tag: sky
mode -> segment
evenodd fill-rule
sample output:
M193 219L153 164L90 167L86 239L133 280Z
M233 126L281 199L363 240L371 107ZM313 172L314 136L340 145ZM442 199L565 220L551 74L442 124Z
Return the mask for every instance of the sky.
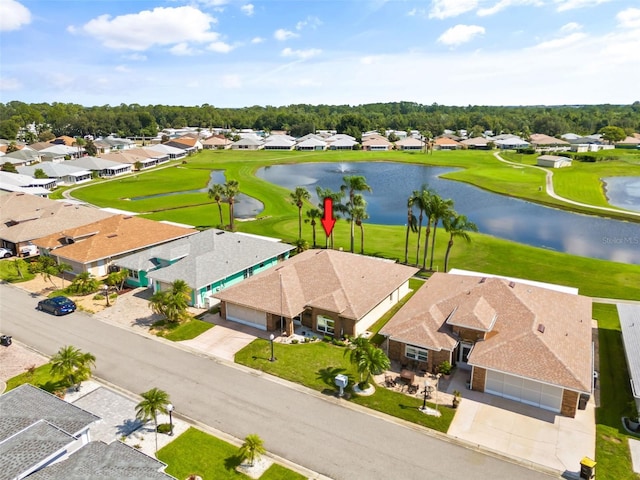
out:
M99 0L0 0L0 102L67 102L85 105L153 104L193 106L207 104L223 108L295 104L356 105L379 102L409 101L427 105L516 105L627 104L640 100L640 0Z

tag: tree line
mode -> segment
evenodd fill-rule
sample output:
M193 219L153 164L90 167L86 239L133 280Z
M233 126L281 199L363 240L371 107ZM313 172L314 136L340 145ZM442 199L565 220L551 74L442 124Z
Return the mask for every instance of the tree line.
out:
M35 141L63 135L74 137L116 135L123 137L155 137L162 128L180 128L188 126L200 128L220 127L239 130L245 128L267 131L284 130L298 136L324 129L350 134L357 138L365 131L391 129L405 131L414 130L439 136L445 129L455 131L466 130L470 136L476 136L488 129L495 133L513 133L527 137L531 133L541 133L554 136L569 132L583 135L592 134L607 126L618 126L628 133L640 131L640 101L627 105L504 106L448 106L436 104L424 105L413 102L374 103L355 106L345 105L316 105L300 104L284 106L253 106L241 108L218 108L211 105L185 106L122 104L115 106L106 105L89 107L70 103L42 103L28 104L17 100L0 104L0 139ZM35 133L28 130L28 125L35 125Z

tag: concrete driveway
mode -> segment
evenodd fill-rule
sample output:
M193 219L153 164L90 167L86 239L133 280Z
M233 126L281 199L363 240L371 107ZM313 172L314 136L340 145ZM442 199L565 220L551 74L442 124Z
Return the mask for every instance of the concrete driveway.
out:
M578 478L580 469L580 461L584 456L595 459L595 403L592 396L585 410L578 410L575 418L570 418L518 402L466 389L464 382L469 375L465 372L457 372L455 377L447 389L448 394L456 388L462 393L462 400L447 434L484 450L491 451L535 465L559 472L565 476Z

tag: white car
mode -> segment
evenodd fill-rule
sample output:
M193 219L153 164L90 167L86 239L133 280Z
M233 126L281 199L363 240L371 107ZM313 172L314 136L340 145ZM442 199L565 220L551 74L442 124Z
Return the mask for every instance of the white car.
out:
M0 258L8 258L14 255L13 254L10 250L0 247Z

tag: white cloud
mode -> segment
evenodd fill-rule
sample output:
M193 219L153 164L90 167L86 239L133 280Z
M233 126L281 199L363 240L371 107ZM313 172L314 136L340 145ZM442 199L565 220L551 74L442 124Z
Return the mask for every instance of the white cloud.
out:
M10 31L17 30L31 22L31 14L30 10L20 3L14 0L0 0L0 31Z
M311 58L318 55L323 51L319 49L294 50L290 48L286 48L282 50L281 55L284 57L293 57L304 60Z
M374 64L379 62L380 57L372 55L368 55L370 56L365 56L360 59L360 63L364 65L369 65Z
M477 25L467 25L459 24L450 28L439 37L437 41L445 45L453 46L457 46L470 41L474 38L485 33L485 28Z
M289 39L298 37L299 35L291 31L284 29L279 29L274 32L274 38L277 40L281 41L285 41Z
M131 70L125 65L119 65L115 67L115 69L116 71L122 73L129 73Z
M259 44L264 42L265 41L264 38L260 37L254 37L251 41L252 44Z
M560 28L560 32L569 32L582 29L582 25L579 24L575 22L571 22L564 25Z
M446 19L444 18L454 17L475 9L478 5L478 0L433 0L432 7L428 18Z
M557 5L557 10L558 12L581 8L594 6L612 1L613 0L554 0Z
M322 25L322 24L321 20L314 16L309 16L304 20L300 21L297 23L295 28L299 31L307 27L313 29L317 28L318 26Z
M172 47L169 51L174 55L179 56L192 56L196 54L196 51L186 42L181 42Z
M242 5L240 8L243 13L248 16L252 16L254 13L254 5L252 4L244 4L246 5Z
M131 53L133 54L128 54L123 56L125 59L133 61L145 61L147 60L147 56L139 53Z
M226 43L221 41L217 41L212 43L207 46L207 50L213 51L219 53L228 53L233 50L234 47Z
M577 32L566 36L542 42L532 47L538 50L553 50L563 48L571 45L583 40L586 36L586 34L581 32Z
M627 28L640 28L640 9L636 8L628 8L616 14L616 18L621 26Z
M487 16L495 14L507 8L513 6L528 5L541 6L545 4L540 0L500 0L491 7L478 9L477 14L479 16Z
M240 76L236 74L230 74L222 76L222 81L222 88L233 89L237 89L242 88L243 84Z
M81 27L83 32L100 40L107 48L142 51L156 45L164 46L189 42L199 43L217 40L218 34L210 30L212 24L217 22L215 18L191 6L171 8L158 7L151 10L145 10L138 13L118 16L113 18L109 15L103 15L91 20Z
M23 85L18 79L14 78L0 77L0 91L19 90Z

